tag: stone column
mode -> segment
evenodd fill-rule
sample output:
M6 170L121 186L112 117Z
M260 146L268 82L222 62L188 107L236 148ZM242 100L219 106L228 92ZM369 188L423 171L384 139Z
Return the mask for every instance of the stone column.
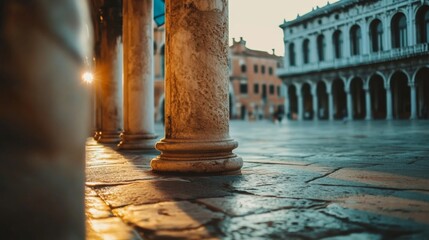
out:
M347 99L347 119L349 120L353 120L353 99L352 94L350 89L346 89Z
M154 124L155 120L154 101L153 48L153 0L138 1L132 0L123 0L123 23L124 45L124 131L121 135L121 141L118 146L121 149L126 149L137 150L141 149L154 150L156 136Z
M417 99L416 92L416 86L414 82L410 82L412 83L409 83L411 94L410 93L411 100L410 98L411 106L411 114L410 119L417 119L417 106L416 97Z
M304 102L303 95L300 89L298 91L298 87L297 90L298 106L298 120L300 120L300 121L304 119ZM301 87L303 86L298 86Z
M290 113L290 106L288 93L288 89L286 84L282 84L282 89L284 96L283 94L284 98L285 114L285 119L288 120L287 116L288 117Z
M241 168L243 160L232 152L239 144L229 137L228 100L228 5L226 0L208 0L204 1L194 0L181 1L173 0L166 0L166 53L165 112L166 116L165 127L165 137L155 145L161 154L151 161L151 166L154 171L165 172L193 172L200 173L233 171Z
M329 120L334 120L334 103L333 94L331 90L327 90L329 105Z
M365 92L366 102L366 120L372 120L372 116L371 99L370 91L369 87L365 87L367 88L364 88Z
M85 1L65 0L57 0L49 3L42 0L31 1L31 7L28 1L2 0L0 20L0 125L0 211L2 215L0 222L2 239L85 239L84 187L85 177L85 144L90 128L90 117L87 85L81 81L85 56L91 58L92 46L92 26Z
M98 133L98 141L102 143L116 143L120 140L119 136L122 130L122 56L122 23L121 16L122 8L120 0L105 3L101 11L101 19L100 26L102 33L100 45L100 55L99 64L97 64L97 72L96 79L99 91L100 109L100 130Z
M316 92L317 88L315 87L313 87L312 92L313 109L313 120L317 120L319 119L318 108L319 110L318 105L318 101L317 90Z
M387 110L386 119L388 120L392 120L393 118L392 109L393 111L392 96L390 86L391 85L387 85L386 87L385 85L386 93L386 112Z

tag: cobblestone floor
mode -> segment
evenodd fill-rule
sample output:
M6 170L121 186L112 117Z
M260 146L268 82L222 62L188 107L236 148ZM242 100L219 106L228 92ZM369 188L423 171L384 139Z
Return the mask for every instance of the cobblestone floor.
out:
M429 121L315 122L290 122L280 125L267 122L246 122L232 121L231 126L231 136L239 141L240 146L235 152L242 156L245 163L241 173L212 176L157 175L150 171L149 162L157 153L118 152L111 146L98 144L90 139L87 144L87 168L86 197L87 235L89 239L331 239L429 239ZM162 125L157 125L158 132L162 137Z

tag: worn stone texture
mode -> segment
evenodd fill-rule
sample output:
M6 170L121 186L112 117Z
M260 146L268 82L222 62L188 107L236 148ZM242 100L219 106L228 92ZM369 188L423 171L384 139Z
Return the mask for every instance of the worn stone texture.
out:
M142 239L386 239L429 239L429 191L426 183L429 178L429 148L427 144L429 121L406 122L338 122L290 122L280 125L264 122L239 122L231 121L231 135L242 143L236 151L245 157L245 165L241 171L207 175L174 174L162 175L148 171L148 158L154 155L138 152L118 153L111 148L88 141L87 156L87 212L88 220L96 217L119 218L118 225L130 227ZM162 135L163 125L156 125L157 134ZM117 233L123 236L125 228L119 228ZM98 233L91 229L93 235Z
M160 155L151 162L152 169L158 172L172 172L205 173L235 171L242 167L242 159L232 152L239 144L229 137L228 56L228 15L227 0L189 0L183 1L167 0L166 7L166 56L165 101L165 137L156 144L156 149L162 151Z
M153 49L153 1L141 1L125 0L123 3L123 10L124 56L124 131L121 136L121 141L118 148L125 149L144 149L153 150L155 146L155 142L156 136L154 132L154 94Z

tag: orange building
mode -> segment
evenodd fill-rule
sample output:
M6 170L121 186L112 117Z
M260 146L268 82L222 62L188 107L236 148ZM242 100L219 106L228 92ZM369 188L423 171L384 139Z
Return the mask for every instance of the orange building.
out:
M234 94L230 97L231 101L230 108L231 118L248 119L255 119L272 118L277 111L284 113L284 98L282 92L282 81L276 75L276 69L282 65L282 57L274 55L274 50L272 54L263 51L253 50L246 47L246 41L241 38L238 42L233 39L233 44L230 48L230 94Z

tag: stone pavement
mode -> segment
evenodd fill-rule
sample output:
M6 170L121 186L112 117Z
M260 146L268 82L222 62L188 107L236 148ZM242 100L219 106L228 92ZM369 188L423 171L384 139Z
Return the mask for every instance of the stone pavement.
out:
M158 153L118 152L111 146L98 144L90 139L87 144L87 160L86 207L88 239L398 239L429 239L429 121L289 122L278 126L268 122L250 122L232 121L231 126L231 136L239 142L239 148L235 151L246 161L241 172L222 175L205 176L159 175L150 171L149 162ZM157 125L158 132L162 137L162 125Z

